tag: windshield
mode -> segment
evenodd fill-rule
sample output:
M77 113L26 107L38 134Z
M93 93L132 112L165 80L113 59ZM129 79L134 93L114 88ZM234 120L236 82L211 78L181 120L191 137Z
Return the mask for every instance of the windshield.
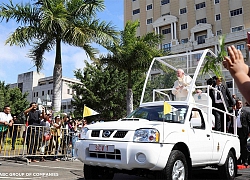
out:
M161 121L179 123L184 123L184 122L188 108L187 106L183 105L172 105L171 108L171 112L167 114L164 115L163 112L163 106L154 106L144 107L140 107L134 111L129 115L125 118L139 118L146 119L150 121Z
M207 59L217 57L209 50L203 50L201 51L192 52L188 53L180 54L154 58L148 71L143 90L141 99L141 103L151 102L158 101L184 101L193 102L193 98L192 96L198 86L207 86L205 79L209 79L211 77L215 75L211 74L204 74L203 76L201 72L207 61Z

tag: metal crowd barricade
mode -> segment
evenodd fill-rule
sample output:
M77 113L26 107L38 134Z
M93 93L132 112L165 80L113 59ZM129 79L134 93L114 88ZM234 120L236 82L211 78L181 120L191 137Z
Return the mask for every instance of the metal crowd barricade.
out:
M66 160L71 157L71 138L68 129L63 128L59 129L56 129L52 127L42 126L27 126L27 127L23 124L14 124L13 127L9 127L5 132L0 132L0 144L1 142L0 151L0 158L13 158L27 161L31 157L40 158L44 158L48 157L53 158L63 158ZM46 135L50 135L50 138L45 138Z

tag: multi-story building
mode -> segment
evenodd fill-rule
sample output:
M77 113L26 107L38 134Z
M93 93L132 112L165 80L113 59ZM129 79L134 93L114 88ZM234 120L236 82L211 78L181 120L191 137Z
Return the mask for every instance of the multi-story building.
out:
M30 71L32 72L28 72L21 74L19 74L18 77L17 83L11 84L10 83L10 88L17 87L22 91L22 93L28 92L27 100L30 102L39 102L45 105L50 107L51 105L52 98L53 94L53 76L47 77L46 78L44 74L35 72L36 71ZM73 108L71 104L72 96L74 92L74 91L70 86L70 84L79 83L81 82L79 80L64 77L62 79L62 89L61 100L62 98L61 105L61 110L64 112L68 113L73 110Z
M220 35L225 35L225 41L226 47L230 45L235 45L237 49L241 50L246 60L246 63L249 64L249 51L246 45L247 39L247 32L250 31L250 19L249 21L250 13L250 0L124 0L124 18L125 22L129 20L133 21L137 20L140 22L140 26L137 31L137 35L140 36L149 32L153 32L164 35L164 39L158 47L164 50L169 51L174 54L183 53L204 49L211 49L216 55L219 49L218 40ZM229 85L232 84L232 79L228 71L225 71L225 78ZM238 92L236 87L236 94L240 96Z

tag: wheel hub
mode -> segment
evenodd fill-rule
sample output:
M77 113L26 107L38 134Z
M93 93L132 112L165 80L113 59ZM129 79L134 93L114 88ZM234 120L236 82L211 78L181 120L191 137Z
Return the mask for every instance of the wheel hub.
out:
M172 174L172 179L175 180L181 180L185 179L185 170L183 162L179 160L177 160L174 164Z

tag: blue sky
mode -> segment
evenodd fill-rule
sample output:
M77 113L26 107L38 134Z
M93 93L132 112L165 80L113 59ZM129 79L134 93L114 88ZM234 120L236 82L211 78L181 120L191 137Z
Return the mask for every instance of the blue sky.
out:
M10 34L17 28L17 24L13 21L6 24L5 22L0 22L0 81L5 81L5 84L16 83L18 75L19 74L31 71L36 71L36 68L33 63L31 59L27 57L30 47L25 47L13 46L5 45L5 41ZM62 45L62 55L63 77L74 78L74 74L73 71L79 68L83 68L85 66L83 61L88 59L85 53L82 49L66 45ZM117 30L123 30L124 25L123 0L105 0L106 9L98 15L99 19L103 20L107 22L112 22L113 25L116 26ZM55 51L53 50L48 53L47 51L44 56L46 60L44 62L43 69L40 71L47 76L52 76L53 72L54 61L55 55ZM12 0L13 4L24 2L29 2L28 0ZM106 53L105 49L98 46L100 54ZM9 0L1 0L1 3L9 3ZM30 2L33 2L32 0Z

